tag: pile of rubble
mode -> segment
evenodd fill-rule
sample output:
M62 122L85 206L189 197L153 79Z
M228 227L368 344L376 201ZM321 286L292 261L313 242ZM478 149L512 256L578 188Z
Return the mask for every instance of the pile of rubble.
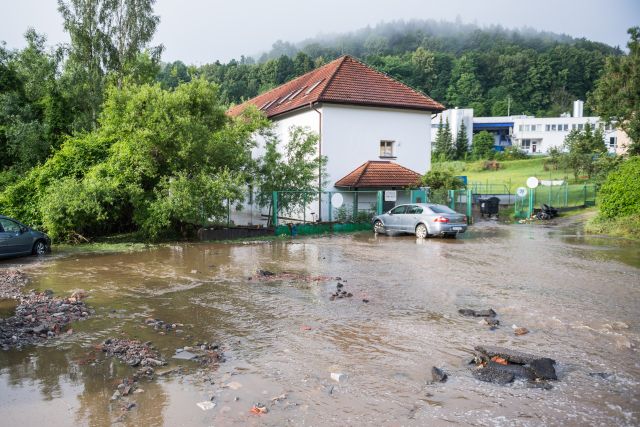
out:
M12 347L21 348L27 345L36 344L64 333L70 333L71 329L66 328L70 322L87 319L94 311L87 307L83 300L86 296L85 291L76 291L69 297L54 297L51 291L33 292L17 297L19 303L16 309L15 315L5 319L0 319L0 345L4 351Z
M514 350L493 346L475 346L475 357L473 363L477 366L472 371L473 376L481 381L492 382L500 384L506 384L511 382L515 379L520 379L539 382L549 380L558 380L554 366L556 363L553 359L538 356Z
M0 299L18 299L22 294L21 290L28 282L28 278L24 273L16 269L8 269L0 272Z
M97 347L104 352L108 356L117 358L123 362L133 367L141 366L142 367L156 367L166 365L166 363L157 351L152 347L150 342L143 343L136 340L109 338Z

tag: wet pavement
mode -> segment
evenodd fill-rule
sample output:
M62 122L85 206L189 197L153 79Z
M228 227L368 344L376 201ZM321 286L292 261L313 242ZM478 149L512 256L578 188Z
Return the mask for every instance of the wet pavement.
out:
M73 331L39 346L0 352L0 417L4 424L101 425L323 425L638 425L640 419L640 244L618 239L585 237L577 225L505 225L486 222L477 224L461 238L418 240L411 236L377 236L367 233L257 243L169 245L125 254L54 255L41 260L28 258L0 262L0 268L19 267L32 280L24 289L51 290L61 297L82 288L90 295L84 301L96 311L88 320L71 324ZM505 347L555 359L558 379L549 391L519 380L504 386L475 379L467 363L477 345ZM104 354L95 347L110 338L150 341L169 365L157 368L153 379L139 378L135 394L111 401L116 387L137 370ZM207 364L172 358L183 351L195 352L203 345L217 344L224 361ZM492 331L480 318L461 316L458 309L495 309L501 325ZM432 383L432 366L441 367L448 376L446 383ZM330 299L340 281L352 297ZM148 319L159 319L176 327L158 328ZM515 336L512 324L530 330L526 335ZM7 318L13 306L4 302L0 315ZM258 270L274 272L277 276L261 277Z

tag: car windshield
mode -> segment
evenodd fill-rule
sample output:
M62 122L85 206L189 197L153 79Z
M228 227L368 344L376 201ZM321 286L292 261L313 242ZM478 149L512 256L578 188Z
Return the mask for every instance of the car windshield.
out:
M433 206L429 206L429 209L433 211L435 213L447 213L451 214L452 213L456 213L455 211L446 206L442 205L431 205Z

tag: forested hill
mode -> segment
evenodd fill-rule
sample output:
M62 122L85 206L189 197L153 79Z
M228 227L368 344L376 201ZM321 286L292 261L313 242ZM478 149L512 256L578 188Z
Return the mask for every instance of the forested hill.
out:
M506 115L509 102L511 114L557 115L570 109L573 99L586 99L602 71L606 56L623 54L619 49L605 44L531 29L509 30L497 26L484 28L469 24L429 21L412 21L387 23L346 34L309 39L297 44L277 41L270 52L263 54L258 60L243 57L225 64L217 62L190 69L179 61L164 66L158 78L166 87L175 87L179 82L190 80L192 75L202 75L220 85L223 98L228 103L238 103L300 75L343 54L350 54L383 72L420 90L449 107L473 107L476 115Z

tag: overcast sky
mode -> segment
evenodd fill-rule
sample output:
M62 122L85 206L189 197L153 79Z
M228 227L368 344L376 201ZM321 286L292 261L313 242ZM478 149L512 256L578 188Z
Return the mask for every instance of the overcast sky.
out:
M277 39L294 42L320 34L347 32L385 21L419 19L432 19L454 21L458 16L463 22L481 25L498 24L508 28L520 28L524 26L582 37L624 47L628 41L627 28L640 24L640 0L537 0L533 1L499 0L458 0L454 1L410 0L325 0L321 2L298 0L157 0L155 9L162 19L153 43L165 45L164 61L182 60L186 63L199 64L257 54L268 50ZM54 44L68 41L58 12L56 0L0 0L0 40L4 40L10 48L24 47L23 34L28 27L34 27L38 32L47 34L49 43Z

